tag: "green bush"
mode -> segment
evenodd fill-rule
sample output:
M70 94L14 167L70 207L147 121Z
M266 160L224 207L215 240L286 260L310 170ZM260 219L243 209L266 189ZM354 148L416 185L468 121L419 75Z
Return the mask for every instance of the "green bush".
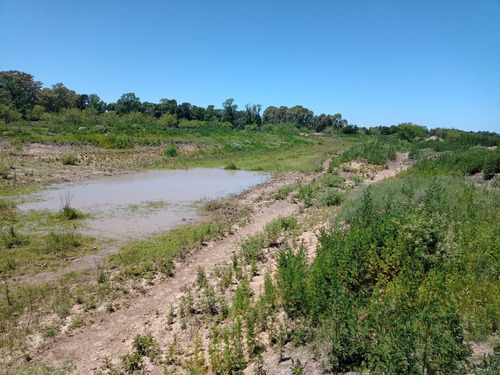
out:
M330 371L357 371L367 367L373 374L392 373L466 373L470 367L470 350L464 337L483 337L496 331L500 325L500 288L498 284L500 261L500 238L494 234L500 232L500 193L496 190L485 190L466 183L459 179L441 177L385 181L366 189L364 193L343 208L337 224L321 235L317 256L309 266L304 251L283 250L278 257L278 285L283 307L288 315L294 319L308 318L321 328L323 344L327 351Z
M61 161L63 165L76 165L78 160L78 159L75 155L71 154L70 154L62 157L61 156Z
M176 157L178 156L178 152L177 147L173 144L166 146L164 150L164 154L167 156L172 157Z

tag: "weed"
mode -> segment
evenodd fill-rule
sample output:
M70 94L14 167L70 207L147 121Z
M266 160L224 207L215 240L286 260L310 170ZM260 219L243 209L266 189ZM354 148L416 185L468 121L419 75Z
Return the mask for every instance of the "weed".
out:
M239 169L234 162L229 162L224 168L224 169L229 170L237 170Z
M81 244L80 236L72 232L63 230L59 230L58 232L51 231L46 238L46 242L45 246L46 252L51 253L56 253L63 254L67 253L76 248Z
M136 352L141 356L146 356L154 360L160 353L159 345L153 337L151 332L148 332L145 336L137 335L134 339L133 346Z
M63 165L76 165L78 161L78 159L75 155L71 154L69 154L61 157L61 161Z
M166 146L164 150L164 154L167 156L172 157L177 157L179 154L177 148L174 144L169 144L171 145Z
M143 366L143 362L141 354L137 352L132 352L127 354L122 357L122 364L124 368L129 374L133 374L137 371L141 370Z
M76 329L81 327L85 325L85 322L83 318L84 317L78 316L72 322L68 328L70 330Z
M238 315L244 313L248 307L250 303L250 299L251 297L250 292L250 288L248 280L245 277L239 284L236 290L233 302L232 311L233 315Z
M203 287L206 286L207 282L207 278L206 277L204 268L201 266L199 266L197 270L197 279L196 281L199 287Z

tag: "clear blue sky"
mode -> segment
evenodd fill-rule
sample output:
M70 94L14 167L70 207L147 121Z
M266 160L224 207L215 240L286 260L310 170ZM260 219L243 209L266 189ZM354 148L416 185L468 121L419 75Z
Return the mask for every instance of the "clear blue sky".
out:
M19 70L32 74L46 86L61 82L78 93L97 93L105 102L114 102L124 93L133 92L143 101L158 102L162 97L206 107L210 103L220 108L225 99L232 97L241 109L246 103L281 106L303 105L318 114L340 112L349 122L363 126L389 125L412 121L428 127L453 127L465 130L487 130L500 132L500 0L310 0L306 1L170 0L139 1L119 0L0 0L0 70Z

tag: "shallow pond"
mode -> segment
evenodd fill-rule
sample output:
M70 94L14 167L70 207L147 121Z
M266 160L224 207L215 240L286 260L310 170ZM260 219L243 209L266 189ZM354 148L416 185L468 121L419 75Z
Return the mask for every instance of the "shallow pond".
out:
M153 170L116 176L95 178L81 182L54 185L48 189L42 190L33 196L26 197L29 202L17 206L22 210L60 210L68 200L70 206L83 212L92 214L92 219L86 220L84 231L93 235L113 238L132 237L142 234L147 234L176 227L186 221L197 217L197 208L200 202L240 193L254 185L264 182L269 176L261 173L242 171L230 171L222 169L212 169L197 168L185 170Z

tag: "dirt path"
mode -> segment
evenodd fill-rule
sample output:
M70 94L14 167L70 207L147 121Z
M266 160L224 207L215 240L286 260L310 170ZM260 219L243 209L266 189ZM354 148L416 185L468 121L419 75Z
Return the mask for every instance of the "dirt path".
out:
M409 152L401 153L397 152L394 160L387 161L388 168L377 172L373 179L369 179L365 181L365 184L372 184L383 180L389 178L395 177L397 173L407 169L411 164L409 160Z
M191 259L178 268L174 277L166 279L153 286L146 295L133 299L129 306L111 314L104 312L97 313L93 318L95 323L78 331L62 335L49 345L41 347L33 356L33 360L59 364L69 357L74 357L77 368L75 373L82 374L90 374L100 368L103 357L119 358L131 350L134 336L152 331L154 337L158 337L161 346L162 342L161 337L165 335L165 317L171 304L178 300L185 289L195 282L198 267L203 266L207 275L218 265L225 264L231 261L233 252L237 251L242 240L261 231L267 223L281 216L298 215L299 206L289 201L266 201L259 198L269 190L278 188L297 180L293 175L286 179L281 178L261 187L249 191L242 196L242 203L246 204L251 203L255 212L249 224L236 230L235 233L218 242L212 242L198 252L192 255ZM154 369L152 373L161 373L161 366Z

